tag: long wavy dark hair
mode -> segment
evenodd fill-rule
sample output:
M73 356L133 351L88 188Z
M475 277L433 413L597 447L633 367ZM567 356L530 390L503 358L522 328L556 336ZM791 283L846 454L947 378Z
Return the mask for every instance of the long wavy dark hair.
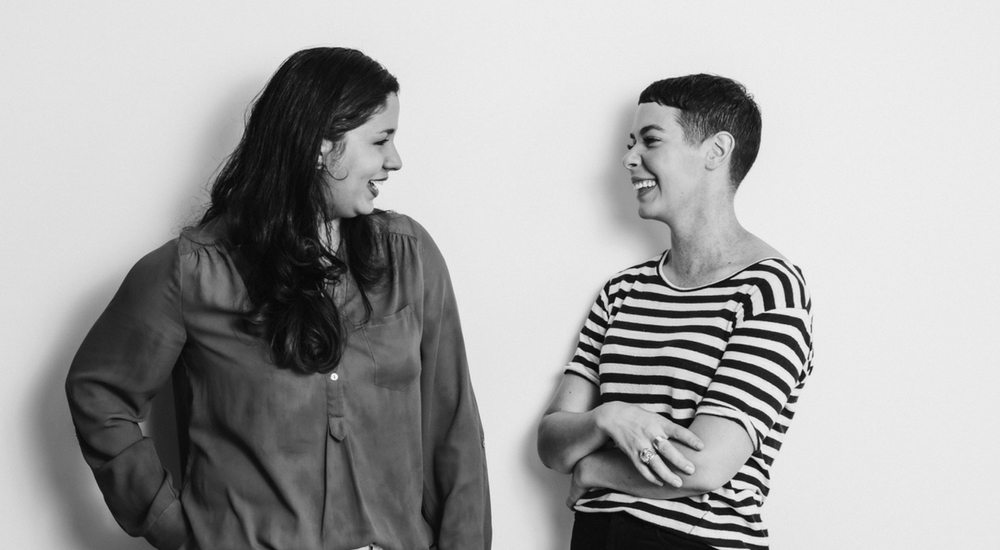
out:
M346 323L328 287L345 283L347 273L357 282L368 317L373 312L367 293L391 276L390 261L384 242L385 219L381 212L340 220L340 255L329 240L327 194L317 160L323 138L339 145L345 133L362 125L385 107L389 94L399 93L398 81L382 65L356 50L341 48L313 48L294 53L277 70L253 104L242 139L221 170L211 189L210 205L199 224L221 218L226 226L229 245L238 257L250 305L243 319L245 329L268 340L275 365L304 373L329 373L338 365L346 343Z

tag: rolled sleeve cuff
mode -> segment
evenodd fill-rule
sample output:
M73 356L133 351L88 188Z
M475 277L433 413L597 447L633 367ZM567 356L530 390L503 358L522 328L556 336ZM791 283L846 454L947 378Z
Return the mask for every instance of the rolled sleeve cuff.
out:
M174 499L156 519L144 536L150 544L159 550L178 550L189 539L191 532L183 513L182 505L179 499Z
M576 363L569 363L565 369L563 374L570 374L579 376L597 386L600 386L600 382L598 376L592 369Z
M749 415L741 411L729 407L718 405L703 405L698 408L696 415L709 415L729 419L742 426L749 436L753 446L754 451L759 450L761 442L762 436L756 429Z

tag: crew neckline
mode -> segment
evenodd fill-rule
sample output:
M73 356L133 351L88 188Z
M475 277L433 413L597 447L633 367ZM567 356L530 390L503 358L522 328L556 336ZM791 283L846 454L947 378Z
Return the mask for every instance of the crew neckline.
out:
M736 270L730 274L705 284L691 287L681 286L669 280L664 272L664 266L670 253L670 249L666 249L662 254L657 264L656 270L659 277L666 285L675 290L687 292L704 289L718 284L731 279L743 272L755 266L767 261L774 260L783 261L784 259L778 256L767 256L746 265Z

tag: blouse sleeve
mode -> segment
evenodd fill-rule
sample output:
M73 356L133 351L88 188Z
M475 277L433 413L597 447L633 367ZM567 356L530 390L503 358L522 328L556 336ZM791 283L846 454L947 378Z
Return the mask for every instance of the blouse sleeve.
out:
M490 549L492 535L490 501L483 430L470 376L456 301L447 268L438 248L426 232L420 231L420 254L424 279L423 300L423 330L420 347L422 370L421 379L424 422L424 460L425 476L423 505L425 518L436 533L438 550Z
M65 384L70 410L85 460L92 469L109 509L122 528L130 535L144 537L155 547L162 550L178 548L188 537L188 527L169 473L162 466L151 439L144 437L138 424L147 418L151 400L168 381L185 341L185 333L180 306L177 242L172 241L142 259L132 269L109 305L87 335L73 361Z
M739 322L735 326L718 368L696 413L728 418L742 425L749 435L756 451L787 405L794 388L803 383L811 368L811 323L809 311L804 308L790 307L766 311Z

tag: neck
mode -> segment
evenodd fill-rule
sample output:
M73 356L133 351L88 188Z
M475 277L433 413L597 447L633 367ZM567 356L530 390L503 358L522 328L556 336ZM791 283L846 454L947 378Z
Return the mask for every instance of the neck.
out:
M672 281L683 285L691 284L695 285L710 282L736 268L741 268L748 245L754 237L737 220L732 204L727 208L716 210L706 210L694 211L683 219L670 224L671 232L671 249L667 267Z
M323 245L327 247L335 253L338 251L341 241L340 236L340 218L335 218L324 224L324 226L320 232L320 237Z

